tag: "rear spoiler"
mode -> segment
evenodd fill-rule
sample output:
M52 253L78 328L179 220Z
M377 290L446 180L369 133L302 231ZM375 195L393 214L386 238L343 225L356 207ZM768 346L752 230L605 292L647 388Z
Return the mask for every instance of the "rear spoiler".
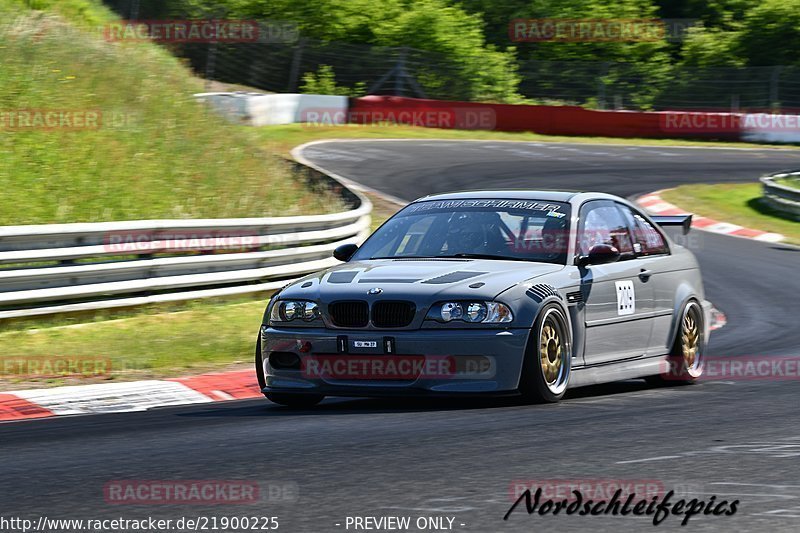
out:
M693 214L687 214L685 215L661 216L651 216L654 222L660 226L681 226L684 235L690 231Z

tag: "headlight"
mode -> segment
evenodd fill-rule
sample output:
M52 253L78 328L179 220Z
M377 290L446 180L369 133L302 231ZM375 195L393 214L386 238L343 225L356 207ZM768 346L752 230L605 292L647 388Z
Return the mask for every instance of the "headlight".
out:
M487 308L486 304L482 303L470 303L467 307L466 313L463 319L468 322L479 322L483 321L486 317L487 313Z
M280 303L280 310L281 318L285 321L289 321L293 320L298 317L300 313L303 308L303 304L299 302L289 301L290 302Z
M487 305L487 317L485 322L496 323L507 323L513 321L513 315L510 309L504 304L496 302L489 302Z
M453 320L457 320L462 318L463 314L463 309L460 303L446 303L441 306L441 310L440 315L442 320L446 322Z
M305 321L312 321L317 319L320 315L318 306L315 302L307 301L298 301L291 300L287 301L278 301L272 308L270 315L270 322L290 322L297 319L301 319Z
M305 302L303 310L303 320L310 321L319 318L319 309L318 305L314 302Z
M510 309L504 304L497 302L446 302L432 308L426 318L446 322L450 322L454 320L459 320L470 323L508 323L513 321L513 315Z

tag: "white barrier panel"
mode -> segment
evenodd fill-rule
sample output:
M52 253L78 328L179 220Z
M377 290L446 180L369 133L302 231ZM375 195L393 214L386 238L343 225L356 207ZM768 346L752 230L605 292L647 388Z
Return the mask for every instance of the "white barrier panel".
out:
M295 122L311 122L324 125L341 124L347 124L348 98L344 96L316 95L300 95L296 112Z
M195 94L195 98L210 105L215 110L219 112L234 123L247 123L250 119L250 115L248 107L251 98L258 95L257 93L241 93L219 92L213 92L211 93L205 93Z
M305 122L319 122L325 124L345 124L348 107L348 98L343 96L300 94L217 93L204 93L195 95L201 101L206 102L235 122L246 122L254 126L286 124Z
M247 101L250 120L250 124L254 126L289 124L296 122L297 111L301 94L276 94L274 95L265 95L253 96Z
M761 113L755 114L747 114L742 117L741 128L741 136L743 141L758 142L787 143L800 143L800 115L781 115Z

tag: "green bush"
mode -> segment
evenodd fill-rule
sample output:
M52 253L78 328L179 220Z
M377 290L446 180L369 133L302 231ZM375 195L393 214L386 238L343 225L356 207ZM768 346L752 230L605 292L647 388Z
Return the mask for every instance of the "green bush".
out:
M332 67L328 65L320 65L318 72L308 72L303 75L300 92L308 94L337 95L355 97L366 95L366 88L364 82L359 82L352 88L337 85L334 72Z

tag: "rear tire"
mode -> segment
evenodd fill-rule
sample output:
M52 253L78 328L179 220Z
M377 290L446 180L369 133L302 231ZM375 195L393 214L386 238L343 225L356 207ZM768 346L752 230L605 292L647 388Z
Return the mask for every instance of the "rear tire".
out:
M565 394L570 377L572 353L571 334L568 321L561 307L556 304L548 304L541 310L532 330L526 351L520 381L519 391L526 402L533 403L549 403L558 402Z
M704 333L705 329L704 316L702 308L696 300L690 300L684 307L673 347L666 361L668 367L662 374L646 377L645 381L652 385L680 385L693 384L702 376L703 370L705 343Z
M321 402L325 397L321 395L307 394L279 393L272 392L266 393L266 397L271 401L278 404L294 408L305 408L314 406Z

